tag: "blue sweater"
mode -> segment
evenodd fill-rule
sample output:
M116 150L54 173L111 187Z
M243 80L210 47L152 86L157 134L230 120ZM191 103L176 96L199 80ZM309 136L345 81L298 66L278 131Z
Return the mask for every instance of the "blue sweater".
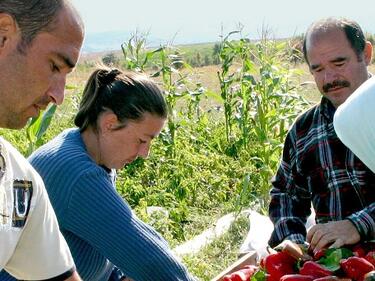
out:
M34 168L39 172L45 183L52 204L56 213L61 231L66 239L72 253L78 272L84 281L107 281L112 273L119 269L127 276L136 281L142 281L195 280L188 273L185 267L175 259L166 242L154 229L137 218L130 207L116 191L114 185L114 171L108 171L94 162L87 153L86 149L78 129L70 129L63 132L51 141L32 154L29 159Z

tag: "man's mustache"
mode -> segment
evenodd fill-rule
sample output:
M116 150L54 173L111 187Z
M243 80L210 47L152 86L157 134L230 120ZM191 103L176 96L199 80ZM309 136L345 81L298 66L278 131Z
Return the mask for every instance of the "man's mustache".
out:
M328 83L323 86L323 90L326 94L331 88L340 87L349 87L350 85L351 84L347 81L343 80L336 80L331 83Z

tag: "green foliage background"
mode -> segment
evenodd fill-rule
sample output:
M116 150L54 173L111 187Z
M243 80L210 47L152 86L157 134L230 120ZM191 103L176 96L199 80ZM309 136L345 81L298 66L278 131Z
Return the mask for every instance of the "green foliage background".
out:
M212 225L217 218L230 212L240 213L242 208L250 208L266 213L268 201L269 181L277 167L286 133L296 116L310 105L299 93L303 90L299 82L302 73L295 65L295 58L300 56L298 49L292 49L289 41L275 41L264 38L258 42L251 42L242 36L240 31L233 31L210 48L204 45L199 59L193 54L198 46L180 48L165 45L155 49L147 49L145 36L136 35L123 44L121 59L110 54L102 59L106 64L148 73L163 88L169 108L168 124L159 138L154 141L149 159L145 160L139 159L119 172L117 187L118 191L142 219L151 224L168 240L173 247L193 237ZM183 257L188 269L202 280L209 280L235 259L238 248L249 227L247 219L240 216L229 232L197 255ZM64 105L57 110L48 130L40 134L38 128L29 127L20 131L1 130L1 135L10 141L25 155L30 154L30 147L34 148L49 140L66 128L73 126L73 119L78 107L80 95L84 85L67 85L68 90L74 94L66 98ZM201 82L193 79L191 64L198 65L206 56L206 62L220 65L217 75L219 92L208 91ZM170 214L166 217L153 217L146 212L148 206L163 206ZM93 68L93 64L87 62L78 66L77 70L88 74ZM35 123L45 126L43 121ZM194 57L198 62L191 62Z

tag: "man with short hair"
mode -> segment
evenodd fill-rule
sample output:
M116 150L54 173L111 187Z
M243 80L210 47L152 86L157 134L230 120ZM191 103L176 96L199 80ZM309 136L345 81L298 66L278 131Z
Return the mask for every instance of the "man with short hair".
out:
M370 77L367 68L372 56L372 44L366 40L360 27L356 22L350 20L329 18L316 22L307 30L304 41L304 55L317 86L322 95L321 102L301 115L292 126L285 141L281 163L276 175L272 181L271 200L269 207L269 215L275 227L268 243L273 247L287 239L299 243L309 242L311 249L315 251L328 246L335 247L354 244L361 241L375 238L375 176L338 138L333 127L333 116L336 109L364 82ZM307 231L305 227L306 219L311 213L311 203L315 211L317 224Z
M16 129L24 127L30 117L36 117L50 103L61 104L64 97L64 90L67 74L72 71L78 59L84 35L82 20L67 0L1 0L0 8L0 127ZM59 230L57 221L41 178L22 155L5 140L0 137L0 269L4 269L15 278L25 280L79 280L69 249Z

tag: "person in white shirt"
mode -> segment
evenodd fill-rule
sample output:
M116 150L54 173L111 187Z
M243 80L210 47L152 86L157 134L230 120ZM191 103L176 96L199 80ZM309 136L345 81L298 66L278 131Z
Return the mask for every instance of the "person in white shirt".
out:
M337 110L334 116L334 127L338 136L345 145L375 173L375 77L371 77L356 90Z
M61 104L64 97L64 90L67 74L72 71L78 59L84 35L83 24L77 12L67 0L1 0L0 6L0 127L16 129L24 127L30 117L35 117L50 103ZM0 267L16 278L24 280L80 280L75 268L68 246L59 231L58 224L41 178L21 154L6 141L0 137Z

